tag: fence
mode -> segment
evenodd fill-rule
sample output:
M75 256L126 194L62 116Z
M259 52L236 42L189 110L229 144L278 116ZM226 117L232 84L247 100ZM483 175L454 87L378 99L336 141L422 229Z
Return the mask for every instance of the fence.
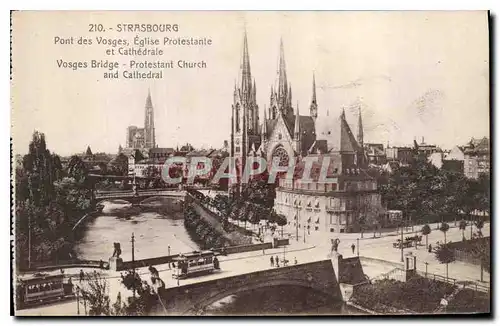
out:
M428 279L433 279L433 280L447 283L452 284L455 286L460 286L464 288L464 289L467 288L472 290L477 291L488 293L490 292L490 287L482 285L472 281L462 281L452 278L448 277L448 278L440 275L418 271L417 274Z
M459 287L470 289L476 291L488 293L490 292L490 287L471 281L463 281L448 277L443 276L436 274L430 273L426 273L421 271L417 271L417 274L422 277L436 281L447 283ZM404 282L405 278L405 271L400 268L394 268L394 269L386 273L381 274L371 279L372 281L376 280L393 279L399 281Z
M86 267L101 268L105 269L109 268L108 262L101 261L97 260L66 260L64 261L58 261L55 265L53 262L41 263L32 263L30 268L20 268L21 271L39 271L61 269L69 268Z
M404 282L405 278L405 272L403 269L399 268L395 268L390 271L386 273L381 274L371 279L374 280L382 280L393 279L399 281Z

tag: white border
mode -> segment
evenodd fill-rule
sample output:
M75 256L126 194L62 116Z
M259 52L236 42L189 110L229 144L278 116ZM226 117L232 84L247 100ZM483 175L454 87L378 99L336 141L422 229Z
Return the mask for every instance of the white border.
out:
M323 0L310 0L298 2L272 2L268 0L220 1L186 0L166 3L146 0L126 2L122 1L105 3L101 0L71 1L55 1L51 0L39 1L18 0L13 3L16 10L189 10L488 10L492 10L492 15L500 13L499 1L491 0L456 0L452 1L424 0L405 1L397 0L348 0L331 2ZM10 39L10 17L9 8L2 8L1 15L2 28L0 43L3 48L0 69L3 77L2 81L3 85L1 95L3 107L0 111L0 120L2 124L0 131L0 151L5 154L5 158L0 161L0 181L2 196L0 201L4 234L10 229L8 216L9 208L10 189L7 185L10 178L9 156L10 118L10 82L8 78L9 70L7 64L10 54L8 46ZM1 302L2 312L0 316L3 325L17 323L10 315L10 269L5 264L1 271L3 283ZM267 324L271 325L277 322L284 324L296 323L305 324L315 323L356 324L364 324L367 320L285 320L281 321L274 319L269 321L259 320L250 321L240 320L228 320L229 323L237 323L242 326L252 323ZM417 320L413 319L409 321L397 320L395 322L440 324L444 322L449 323L456 323L460 320ZM54 320L43 320L24 320L24 324L52 325ZM198 324L194 321L185 322L178 320L164 320L160 319L156 322L169 323ZM1 261L6 263L10 261L9 253L5 247L1 252ZM91 320L94 325L104 324L105 320ZM56 323L69 324L74 320L63 320ZM137 319L132 322L139 325L145 322ZM498 152L498 146L496 136L494 152ZM498 43L498 33L495 33L494 44ZM498 109L498 92L496 99L494 107ZM3 1L1 7L5 6L9 2ZM386 323L392 321L388 319L379 322ZM496 235L498 230L498 225L495 226ZM220 323L222 320L210 321ZM498 53L492 61L497 59ZM494 121L499 124L498 118ZM493 200L498 199L496 194ZM468 325L472 322L467 320ZM114 323L123 321L119 320Z

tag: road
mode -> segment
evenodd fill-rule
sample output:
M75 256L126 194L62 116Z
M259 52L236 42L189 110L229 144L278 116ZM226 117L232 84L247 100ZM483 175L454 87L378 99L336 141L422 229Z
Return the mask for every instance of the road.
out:
M358 234L327 234L306 236L305 243L304 238L292 239L290 245L285 248L281 248L235 254L220 258L221 271L209 275L178 281L171 276L173 272L167 264L156 266L162 279L167 287L171 287L236 275L274 268L270 266L270 257L277 255L281 261L284 255L292 265L297 258L298 264L327 259L331 246L330 239L337 236L340 240L338 252L345 257L351 257L356 254L359 248L359 256L375 258L392 262L400 263L401 250L392 247L392 243L401 237L393 232L386 232L380 237L373 238L373 233L365 233L363 238L359 238L359 247L352 252L351 245L357 243ZM425 262L428 263L427 272L446 276L446 270L445 265L439 263L432 253L428 253L423 244L418 249L412 248L404 249L404 253L411 252L417 256L417 269L425 271ZM74 301L18 311L18 315L77 315L77 305ZM459 262L449 263L449 277L461 280L478 281L480 276L480 267ZM120 273L109 271L102 274L108 282L111 301L114 302L118 293L121 292L122 298L132 294L120 284ZM374 277L392 269L393 267L376 264L364 264L365 273L370 277ZM435 245L437 241L444 242L444 234L438 230L433 229L428 238L429 243ZM446 236L448 241L460 241L463 233L457 228L450 228ZM149 280L150 276L147 267L137 269L143 280ZM482 231L485 236L490 235L490 226L487 222ZM79 269L69 269L65 273L78 274ZM484 281L489 282L490 275L484 272ZM84 305L80 305L80 309L82 314Z

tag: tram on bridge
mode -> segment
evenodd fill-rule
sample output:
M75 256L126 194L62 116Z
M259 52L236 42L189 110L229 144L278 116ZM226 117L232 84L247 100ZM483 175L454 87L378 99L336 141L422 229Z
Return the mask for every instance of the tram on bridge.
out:
M219 261L214 251L210 250L204 251L194 251L190 253L181 254L177 257L173 259L175 265L174 269L173 278L182 279L199 275L208 274L220 269Z
M22 308L33 305L61 300L74 296L73 287L70 280L65 283L65 274L55 275L51 275L38 273L32 276L18 278L16 296L18 308Z

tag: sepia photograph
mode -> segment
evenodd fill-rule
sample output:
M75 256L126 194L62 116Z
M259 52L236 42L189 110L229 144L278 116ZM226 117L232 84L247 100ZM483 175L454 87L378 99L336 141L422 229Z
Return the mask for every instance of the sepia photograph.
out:
M351 316L492 315L491 279L490 30L491 19L489 11L11 11L11 238L14 315L47 317L130 316Z

